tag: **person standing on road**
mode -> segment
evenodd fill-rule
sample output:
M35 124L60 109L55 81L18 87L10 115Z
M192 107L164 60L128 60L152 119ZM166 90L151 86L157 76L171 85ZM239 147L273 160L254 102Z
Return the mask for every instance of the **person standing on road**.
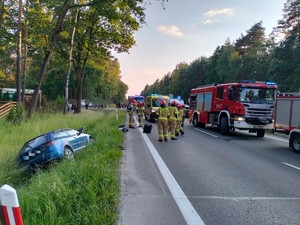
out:
M169 108L169 112L170 114L168 122L169 128L170 133L171 131L171 140L177 140L177 138L175 136L176 125L177 123L178 111L176 107L176 102L174 101L172 102L171 103L171 104Z
M168 139L168 121L169 111L167 107L166 108L166 104L165 100L162 100L160 104L160 108L158 109L156 113L157 119L157 124L159 137L158 141L161 142L163 141L163 137L166 142Z
M135 128L134 121L134 116L136 112L137 108L136 101L135 99L132 99L131 102L127 108L127 111L129 115L129 128Z
M178 113L177 122L175 134L175 136L179 136L179 133L181 133L181 135L184 135L183 126L182 122L185 115L184 114L183 108L181 104L177 104Z
M144 110L144 104L143 102L139 102L138 105L137 112L139 124L138 127L142 127L142 121Z

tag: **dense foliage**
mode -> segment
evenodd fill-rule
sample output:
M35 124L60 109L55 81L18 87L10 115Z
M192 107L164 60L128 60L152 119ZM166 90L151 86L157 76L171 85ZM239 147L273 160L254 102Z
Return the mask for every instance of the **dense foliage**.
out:
M203 56L190 63L179 63L172 72L165 75L161 80L157 80L152 84L145 87L141 94L148 95L153 93L181 95L186 101L189 97L190 89L194 88L200 85L215 83L234 82L242 80L256 80L263 81L270 80L278 83L279 91L286 92L300 92L300 0L287 0L284 6L283 13L284 11L283 19L279 21L278 25L269 37L265 37L265 30L261 21L255 24L243 35L235 41L225 40L224 45L217 47L212 56L208 58Z
M144 7L152 0L131 1L111 0L96 0L92 1L86 0L46 0L40 1L18 0L0 1L0 87L17 87L17 94L18 104L21 100L20 95L20 87L35 90L31 103L29 114L34 114L37 104L40 89L49 101L66 95L66 99L75 98L78 105L83 98L96 99L109 99L113 101L124 99L128 88L121 80L119 60L112 58L112 51L119 52L127 52L135 43L134 34L145 21ZM156 0L163 4L166 0ZM79 113L81 108L77 107Z

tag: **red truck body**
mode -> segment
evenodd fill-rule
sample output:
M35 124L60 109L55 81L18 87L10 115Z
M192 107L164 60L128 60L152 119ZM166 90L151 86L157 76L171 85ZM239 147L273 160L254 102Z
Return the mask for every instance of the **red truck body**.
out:
M274 131L277 132L282 132L288 134L289 134L289 147L292 147L293 151L297 153L300 153L300 94L298 94L298 96L294 94L288 94L286 93L276 97L275 111L274 116Z
M190 93L190 110L189 115L190 121L196 126L205 127L205 125L209 124L218 126L222 134L227 134L231 130L237 129L244 130L249 130L249 132L256 132L258 137L263 137L266 129L273 130L273 115L277 85L272 82L268 82L248 81L250 80L236 83L216 84L202 86L192 89Z
M283 96L277 96L276 99L275 110L274 123L274 127L275 131L279 132L283 132L289 134L292 129L300 127L300 96L290 96L287 95Z

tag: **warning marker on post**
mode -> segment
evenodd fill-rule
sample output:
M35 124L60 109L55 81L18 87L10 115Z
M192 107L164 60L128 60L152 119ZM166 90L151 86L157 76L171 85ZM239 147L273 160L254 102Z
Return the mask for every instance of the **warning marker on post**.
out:
M8 185L4 184L0 189L0 220L1 224L6 225L23 225L23 222L20 209L18 200L16 192L16 190Z

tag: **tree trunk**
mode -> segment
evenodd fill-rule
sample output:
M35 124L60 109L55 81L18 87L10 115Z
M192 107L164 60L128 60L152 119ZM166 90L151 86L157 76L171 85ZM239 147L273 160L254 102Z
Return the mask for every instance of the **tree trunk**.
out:
M60 34L62 25L70 6L71 1L69 0L65 0L62 9L61 14L59 15L57 20L55 29L54 29L50 44L49 50L46 54L42 64L41 67L39 74L37 78L37 83L34 89L34 93L32 99L28 115L30 117L29 118L33 116L36 110L38 98L42 83L46 73L46 69L52 57L57 44L57 42L59 35Z
M26 12L25 24L24 39L24 54L23 69L23 73L22 90L22 100L24 106L25 104L25 93L26 85L27 67L27 62L28 44L28 10L29 0L26 0L26 4L25 8Z
M69 79L71 71L72 62L73 48L74 43L74 39L76 28L76 26L78 18L77 18L79 13L79 9L77 9L76 12L74 24L74 26L72 30L71 39L70 49L69 53L68 64L68 71L66 76L65 93L65 105L64 114L67 114L68 112L68 99L69 93L68 95L69 89ZM77 0L75 0L75 4L77 4Z
M5 8L5 0L1 0L0 5L0 30L1 28L4 20Z
M76 69L77 79L77 108L76 112L79 113L81 113L81 102L82 98L83 82L85 67L85 66L87 62L87 58L84 59L82 64L81 60L82 56L80 53L77 58L77 65Z
M17 97L17 104L20 105L22 104L21 97L21 63L22 45L21 41L22 37L22 0L19 0L18 19L18 23L17 42L17 63L16 81Z

